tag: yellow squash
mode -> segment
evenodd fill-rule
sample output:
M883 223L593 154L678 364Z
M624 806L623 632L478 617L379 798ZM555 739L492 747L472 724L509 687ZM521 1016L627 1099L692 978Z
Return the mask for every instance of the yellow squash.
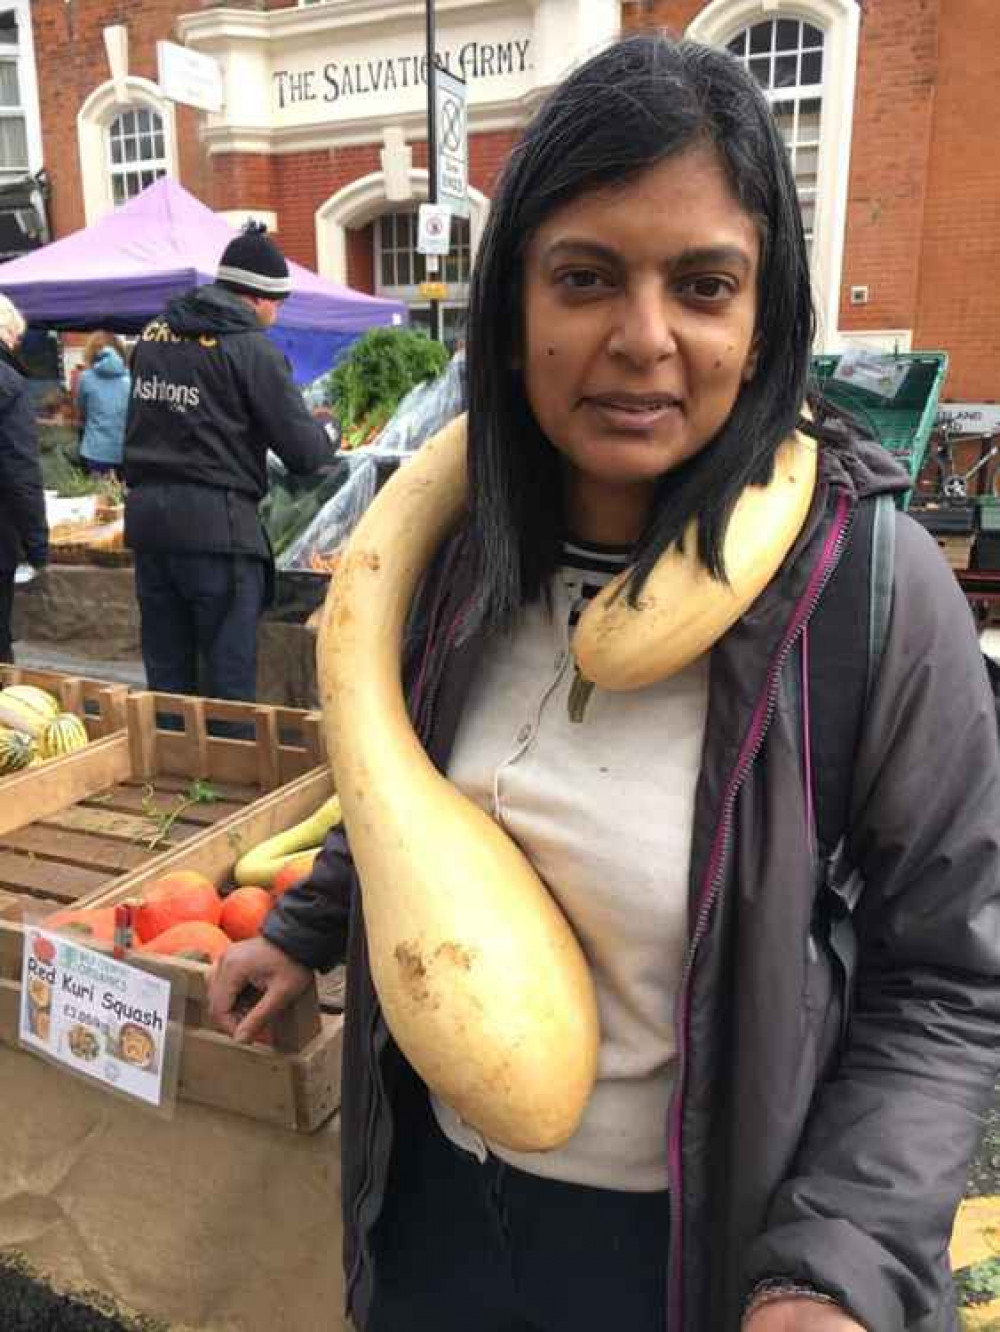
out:
M672 548L659 557L634 609L619 589L628 576L625 572L606 586L581 615L571 644L580 676L609 692L637 689L669 677L708 650L750 607L778 570L805 521L814 492L817 464L816 443L798 432L783 441L776 455L772 481L765 487L747 487L735 505L727 527L723 550L728 583L713 578L698 560L695 522L686 531L682 549Z
M598 1043L596 1002L588 965L568 924L525 856L497 825L433 768L407 719L400 681L401 636L414 589L431 556L461 512L465 491L465 418L453 423L399 470L365 513L341 562L329 593L319 638L319 677L327 742L353 856L359 873L373 978L390 1031L429 1086L488 1138L516 1150L542 1150L562 1143L574 1132L594 1084Z
M334 796L327 800L305 820L263 841L242 856L235 864L233 874L236 883L241 886L271 887L275 876L283 866L298 858L303 851L320 846L331 829L341 822L341 809L338 797Z

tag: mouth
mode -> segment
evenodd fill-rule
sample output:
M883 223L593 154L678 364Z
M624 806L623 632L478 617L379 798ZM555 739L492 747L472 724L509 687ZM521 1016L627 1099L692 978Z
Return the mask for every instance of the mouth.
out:
M676 396L668 393L641 394L627 393L604 393L585 396L582 403L592 409L608 424L619 430L643 432L662 422L669 416L682 410L682 400Z

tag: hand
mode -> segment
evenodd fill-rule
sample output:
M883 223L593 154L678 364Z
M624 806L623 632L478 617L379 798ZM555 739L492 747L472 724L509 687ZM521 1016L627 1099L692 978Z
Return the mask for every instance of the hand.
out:
M866 1332L865 1328L836 1305L809 1299L793 1297L774 1301L761 1306L745 1322L742 1332Z
M263 937L256 937L231 946L213 966L208 977L208 1011L218 1027L241 1043L250 1043L273 1018L296 999L310 983L313 973ZM248 987L259 993L259 997L247 1010L243 998Z

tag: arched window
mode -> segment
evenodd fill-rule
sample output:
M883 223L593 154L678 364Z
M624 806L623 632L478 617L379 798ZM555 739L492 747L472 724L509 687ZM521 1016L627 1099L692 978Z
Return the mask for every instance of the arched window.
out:
M409 308L411 324L430 327L430 305L420 293L419 286L428 279L424 255L417 250L418 222L417 213L411 209L384 213L377 218L375 226L375 282L377 294L405 301ZM453 216L451 220L451 252L439 261L439 269L434 278L448 284L448 296L442 306L444 341L453 347L461 336L467 306L471 261L471 236L469 219Z
M145 78L127 76L116 82L109 80L95 88L87 97L77 114L77 132L86 221L91 223L134 196L163 176L178 177L176 120L173 103L163 97L158 86Z
M107 130L108 172L113 203L117 206L136 195L170 171L166 153L166 138L162 117L153 108L135 107L120 112L110 123Z
M796 181L806 235L811 249L815 226L823 108L824 32L819 28L798 18L781 18L758 22L744 29L728 42L728 49L739 58L755 77L767 96L785 140Z

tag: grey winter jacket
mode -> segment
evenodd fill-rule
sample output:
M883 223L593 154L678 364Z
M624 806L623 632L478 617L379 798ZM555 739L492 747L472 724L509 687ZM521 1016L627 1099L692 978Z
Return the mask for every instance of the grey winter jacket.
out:
M669 1332L737 1332L747 1294L766 1275L802 1279L833 1295L871 1332L949 1332L957 1326L947 1260L947 1238L1000 1062L1000 765L993 705L968 608L932 540L904 514L897 515L893 601L888 637L857 753L845 842L828 867L818 865L809 813L801 683L803 644L846 544L858 498L900 486L900 472L880 449L823 447L817 495L804 531L777 578L712 652L708 725L696 803L690 884L690 949L677 1011L680 1063L666 1140L672 1191ZM267 937L305 964L325 969L348 954L348 983L343 1086L343 1197L348 1305L363 1329L375 1279L370 1241L385 1189L390 1154L407 1150L406 1121L416 1079L386 1030L372 986L356 884L345 840L333 834L307 883L283 897L264 928ZM482 642L457 636L468 590L460 541L427 591L412 634L410 712L432 759L444 769ZM853 901L857 967L845 976L815 926L826 896Z

